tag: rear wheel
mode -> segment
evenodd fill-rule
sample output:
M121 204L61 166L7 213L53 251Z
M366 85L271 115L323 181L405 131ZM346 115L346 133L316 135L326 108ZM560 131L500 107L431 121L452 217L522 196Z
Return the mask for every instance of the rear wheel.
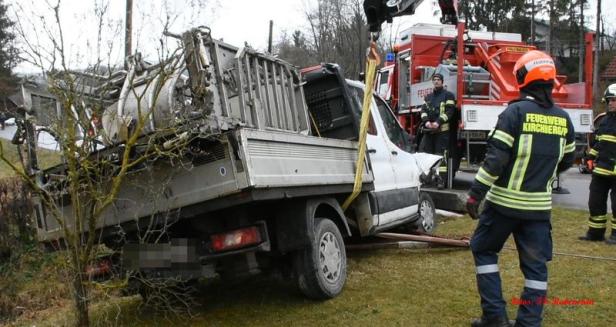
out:
M436 212L435 207L433 201L429 195L425 193L420 193L419 204L419 219L415 222L416 229L420 232L424 234L434 234L435 230L437 226L436 221Z
M330 299L340 294L345 283L346 279L346 256L344 243L340 232L338 228L332 220L324 218L315 218L314 225L314 237L309 247L301 251L297 254L295 266L297 278L298 286L302 293L308 297L314 299Z

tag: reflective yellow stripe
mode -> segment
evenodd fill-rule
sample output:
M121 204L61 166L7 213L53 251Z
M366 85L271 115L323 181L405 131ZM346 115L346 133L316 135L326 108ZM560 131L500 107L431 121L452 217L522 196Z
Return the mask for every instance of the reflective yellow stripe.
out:
M439 168L439 172L445 172L446 174L447 170L447 166L440 166Z
M601 141L605 141L609 142L616 143L616 136L608 135L604 135L606 134L597 136L597 140Z
M547 193L548 191L551 195L552 189L552 184L555 179L557 174L558 164L556 164L554 168L552 176L548 181L546 187ZM566 140L564 138L560 138L559 141L559 154L557 163L560 163L560 162L564 156L564 151L566 147L565 144Z
M447 100L446 103L446 105L455 105L455 101L453 100Z
M570 153L575 151L575 142L574 142L567 144L565 147L564 152L566 153Z
M511 176L508 185L508 189L515 190L520 190L521 188L525 173L529 163L532 146L533 134L521 134L518 146L517 157L515 161Z
M598 167L595 167L592 172L601 175L612 176L616 175L616 173L615 173L612 171Z
M498 176L495 176L490 174L482 167L481 167L475 177L476 180L487 186L492 186L492 185L498 178Z
M591 222L598 223L603 223L607 222L607 219L605 215L601 216L593 216L589 217L589 221Z
M507 146L512 147L514 142L514 137L507 133L501 130L496 129L492 134L492 137L506 144Z
M421 114L421 118L425 118L429 115L428 114L424 112L422 113Z
M440 130L441 132L448 131L449 129L449 124L447 123L443 123L445 124L440 125Z
M593 223L589 221L588 224L589 227L594 228L606 228L606 222L602 223Z
M534 202L540 202L551 201L551 192L529 192L513 190L502 187L495 185L493 185L490 191L495 194L506 197L516 200Z
M440 117L441 118L443 122L447 122L448 120L448 116L445 114L441 114Z
M502 206L515 209L524 210L552 210L551 201L532 202L515 200L510 198L495 194L491 189L485 198L489 201Z
M598 151L593 148L593 149L590 150L589 155L593 156L597 156L598 155Z

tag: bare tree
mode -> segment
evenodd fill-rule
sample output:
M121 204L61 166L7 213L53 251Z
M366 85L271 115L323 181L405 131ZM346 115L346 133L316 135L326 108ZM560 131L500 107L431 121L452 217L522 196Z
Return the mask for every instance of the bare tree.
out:
M546 52L551 55L554 53L553 45L554 43L554 34L553 32L554 26L557 21L558 17L557 17L555 0L548 0L548 6L549 23L547 40L546 45Z
M536 9L537 9L536 5L535 0L531 0L530 21L530 44L533 45L535 44L536 36L535 25L536 13L537 13Z
M110 2L97 2L94 11L97 32L96 47L88 42L77 55L84 56L87 49L95 54L86 57L95 59L84 68L70 66L73 61L69 49L76 46L67 43L60 0L53 3L47 3L43 14L17 15L17 33L23 48L24 59L39 69L45 78L57 103L52 123L42 129L54 136L62 153L63 163L48 170L41 170L36 159L36 134L40 131L31 107L25 105L20 111L18 134L15 140L26 155L21 167L8 160L0 143L0 160L9 166L27 185L32 192L35 209L49 217L59 230L56 244L67 250L71 271L71 279L77 326L90 325L89 308L92 282L86 268L94 263L98 249L97 244L103 240L101 224L111 217L123 188L127 186L127 176L143 171L153 161L179 165L191 140L180 126L195 115L190 108L179 106L175 112L168 108L166 114L160 106L165 89L178 83L189 91L190 85L181 75L187 61L195 58L182 47L169 50L165 41L161 40L157 49L157 64L148 64L138 53L128 58L128 71L120 70L112 62L112 54L116 51L113 40L122 30L111 20L106 19ZM154 238L161 240L173 221L171 213L152 217L142 230L137 230L137 238ZM192 101L207 101L207 93L191 93ZM111 41L106 42L102 32L106 27L111 29ZM143 194L162 194L160 189L152 190ZM17 11L27 12L26 8L18 6ZM183 100L182 104L190 106L189 102Z
M309 29L306 34L310 35L310 46L313 50L319 62L334 62L340 64L348 76L357 76L363 69L363 59L365 50L368 45L368 34L363 14L363 8L360 0L317 0L315 8L306 8L305 13Z

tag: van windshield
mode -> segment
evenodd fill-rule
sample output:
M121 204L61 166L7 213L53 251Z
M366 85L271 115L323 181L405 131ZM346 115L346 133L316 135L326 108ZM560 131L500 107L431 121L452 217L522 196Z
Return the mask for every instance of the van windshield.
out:
M386 133L391 142L404 151L411 153L412 149L408 134L404 131L387 105L383 100L376 96L374 96L380 116L382 119ZM361 117L361 111L364 92L362 88L354 87L350 87L355 102L352 109L357 112L357 117ZM371 116L371 129L375 129L373 119ZM376 129L373 133L368 132L376 136Z

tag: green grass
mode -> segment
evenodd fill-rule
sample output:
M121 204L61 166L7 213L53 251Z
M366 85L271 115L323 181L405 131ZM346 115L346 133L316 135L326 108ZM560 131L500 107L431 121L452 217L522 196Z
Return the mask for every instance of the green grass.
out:
M56 151L46 150L48 149L39 148L37 150L37 154L39 165L42 169L48 168L60 163L61 159L60 153ZM19 161L19 155L17 151L17 147L7 140L0 139L5 156L9 161L18 167L22 167ZM15 172L4 162L0 161L0 178L7 177L15 175Z
M22 248L16 251L8 262L0 262L0 313L6 316L0 316L0 325L9 321L16 315L21 315L22 320L38 319L45 309L63 307L70 297L69 288L63 277L66 270L66 258L60 253L44 253L38 249L36 244L24 244Z
M475 281L474 266L471 253L467 250L435 249L410 250L390 249L391 250L353 251L348 253L348 279L343 293L334 299L322 303L305 299L294 289L291 282L258 277L247 282L230 285L215 282L204 287L200 295L200 307L193 312L193 316L166 320L150 313L136 310L140 297L118 299L95 306L94 315L111 317L120 310L126 314L113 324L136 326L321 326L325 325L352 326L467 326L470 319L481 314ZM544 326L606 326L616 321L614 308L616 287L616 262L556 255L549 265L549 298L592 299L596 304L575 306L545 305ZM586 212L556 209L553 214L553 229L554 251L559 252L616 258L616 247L600 243L586 243L576 239L585 232ZM517 254L510 239L500 257L500 267L505 299L509 302L514 296L518 298L523 286L523 277L518 267ZM471 235L477 222L465 217L442 222L437 233L443 235ZM47 317L35 325L59 325L66 321L66 310L55 319ZM508 303L508 311L511 318L515 317L516 306ZM33 321L28 319L23 325L32 325Z

